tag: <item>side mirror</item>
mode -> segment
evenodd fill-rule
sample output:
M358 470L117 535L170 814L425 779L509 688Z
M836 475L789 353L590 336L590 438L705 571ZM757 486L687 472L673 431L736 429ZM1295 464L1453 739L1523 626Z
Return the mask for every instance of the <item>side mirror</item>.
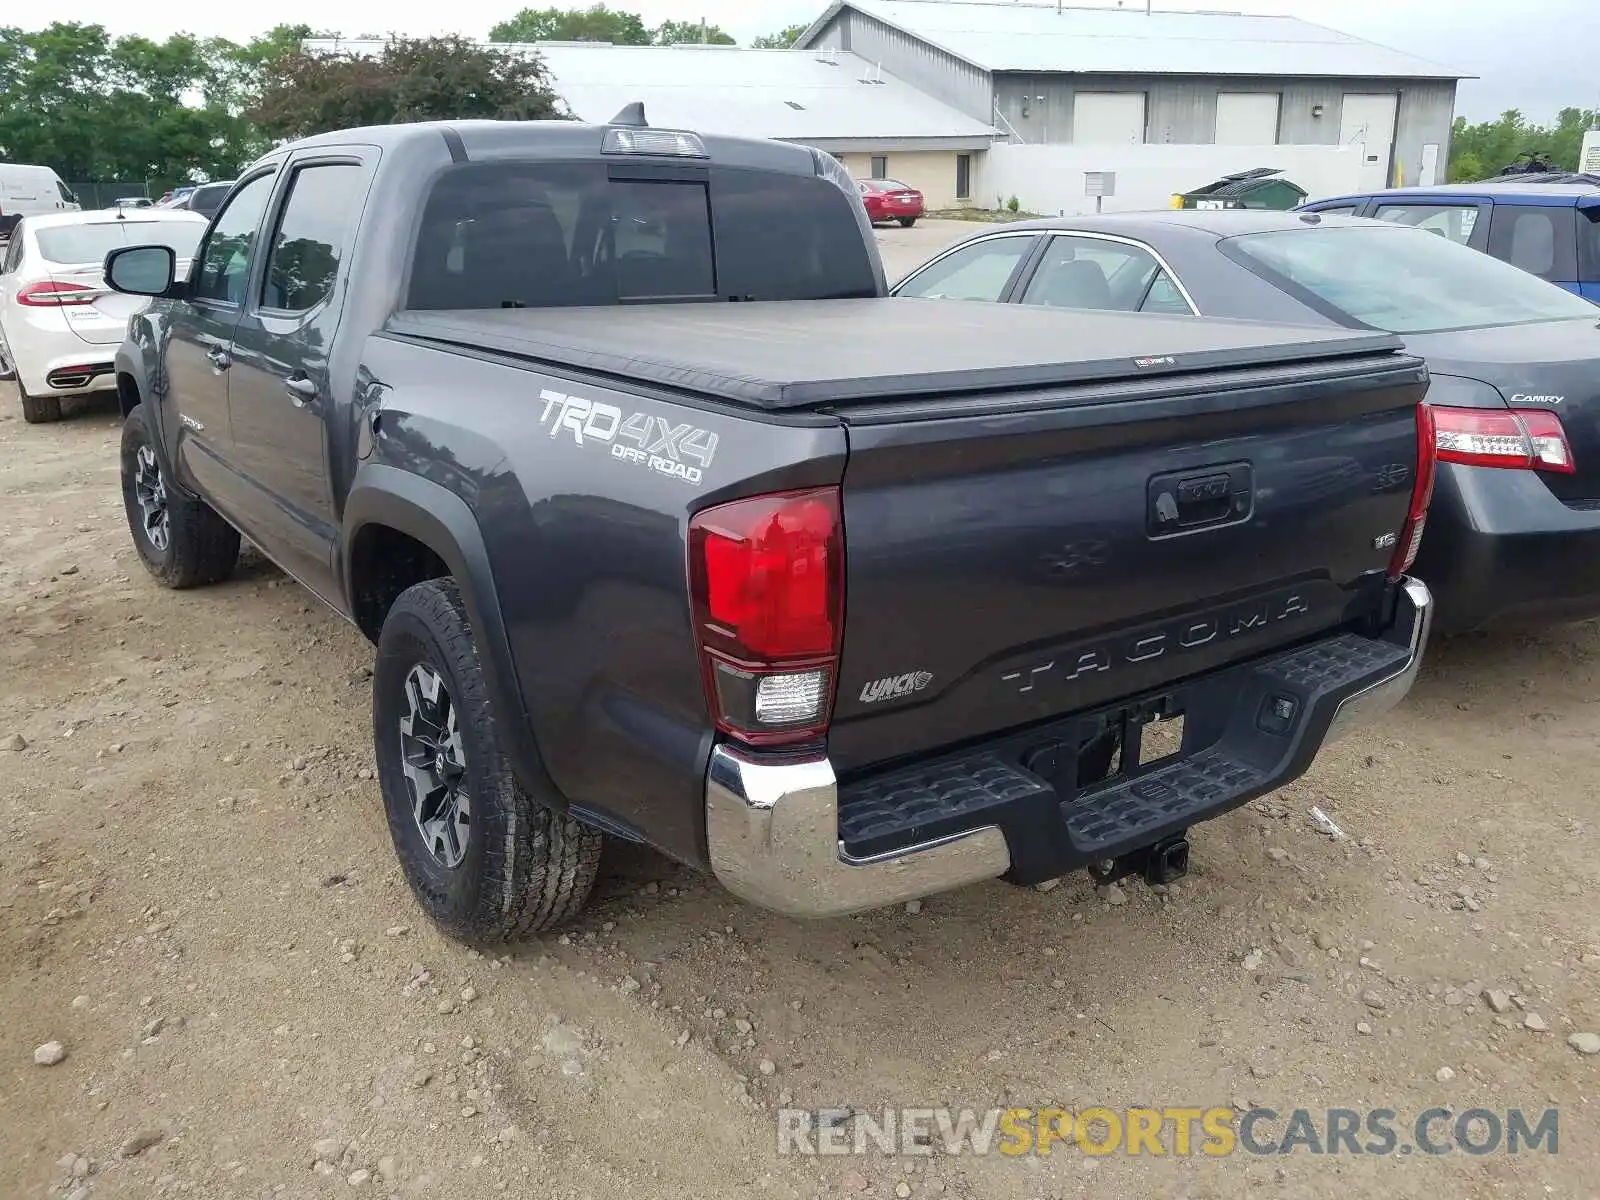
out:
M173 287L176 271L176 256L173 248L157 245L120 247L107 255L104 266L104 274L107 285L115 291L138 296L163 297L169 295Z

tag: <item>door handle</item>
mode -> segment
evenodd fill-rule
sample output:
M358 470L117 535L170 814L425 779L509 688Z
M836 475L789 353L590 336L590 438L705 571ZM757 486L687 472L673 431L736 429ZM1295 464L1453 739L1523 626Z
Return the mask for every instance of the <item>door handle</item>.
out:
M1248 463L1233 463L1196 471L1170 472L1152 477L1147 483L1147 533L1156 537L1221 525L1233 524L1248 519L1252 511L1254 490L1252 469Z
M292 376L285 380L285 387L291 400L298 406L303 406L308 402L315 399L318 394L318 388L314 381L304 376Z
M212 347L206 351L206 356L214 368L219 371L227 369L231 364L231 357L226 349L219 347Z

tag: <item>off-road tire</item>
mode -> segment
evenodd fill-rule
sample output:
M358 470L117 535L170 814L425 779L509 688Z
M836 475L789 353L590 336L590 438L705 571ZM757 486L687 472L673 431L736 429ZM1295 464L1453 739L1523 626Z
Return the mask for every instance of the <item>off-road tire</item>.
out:
M38 424L56 422L62 419L62 405L60 396L32 396L24 387L19 372L14 380L21 403L24 421L29 424Z
M499 742L493 708L467 614L454 580L441 578L414 585L401 594L388 611L380 633L373 682L373 719L379 781L394 847L407 882L430 918L447 934L468 943L490 943L514 939L557 926L573 918L586 904L596 878L604 837L599 831L558 812L521 787ZM449 868L430 849L415 813L402 750L401 721L411 710L405 687L414 667L420 666L438 676L454 708L465 769L460 779L470 799L471 819L462 858Z
M143 564L153 577L169 588L182 589L221 582L232 574L239 556L240 534L202 500L185 492L174 479L148 420L143 403L135 406L124 422L121 443L121 470L124 505L133 541ZM166 546L162 546L146 520L139 498L141 451L148 455L143 464L147 473L153 467L162 481L166 515Z

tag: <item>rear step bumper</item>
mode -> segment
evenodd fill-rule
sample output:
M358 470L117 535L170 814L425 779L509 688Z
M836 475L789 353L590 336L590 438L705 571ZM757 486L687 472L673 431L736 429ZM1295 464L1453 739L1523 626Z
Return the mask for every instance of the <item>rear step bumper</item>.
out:
M1422 582L1407 578L1398 590L1398 609L1388 632L1376 639L1341 633L1279 655L1230 668L1176 689L1187 724L1182 751L1167 760L1084 788L1057 785L1021 765L1021 758L1051 736L1038 730L841 787L827 758L789 760L750 756L723 745L713 750L706 786L708 848L713 871L726 888L748 902L796 917L829 917L867 910L1003 876L1026 884L1141 849L1281 786L1303 773L1324 743L1388 712L1408 694L1422 662L1433 612L1432 598ZM1106 721L1103 713L1064 721L1060 734L1076 747L1077 722Z

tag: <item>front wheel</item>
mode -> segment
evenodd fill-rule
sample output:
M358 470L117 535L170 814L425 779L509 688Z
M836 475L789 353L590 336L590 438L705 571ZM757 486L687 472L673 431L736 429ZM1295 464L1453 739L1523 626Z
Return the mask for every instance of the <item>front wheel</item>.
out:
M125 511L135 546L147 571L167 587L179 589L220 582L232 573L240 550L240 534L205 502L184 492L171 481L143 404L138 404L125 420L121 443L121 474Z
M603 838L600 832L556 811L521 788L497 739L496 718L465 609L454 581L440 578L411 586L391 606L380 633L374 674L373 717L379 781L393 843L408 884L428 915L448 934L469 943L503 941L556 926L574 917L585 906L597 873Z

